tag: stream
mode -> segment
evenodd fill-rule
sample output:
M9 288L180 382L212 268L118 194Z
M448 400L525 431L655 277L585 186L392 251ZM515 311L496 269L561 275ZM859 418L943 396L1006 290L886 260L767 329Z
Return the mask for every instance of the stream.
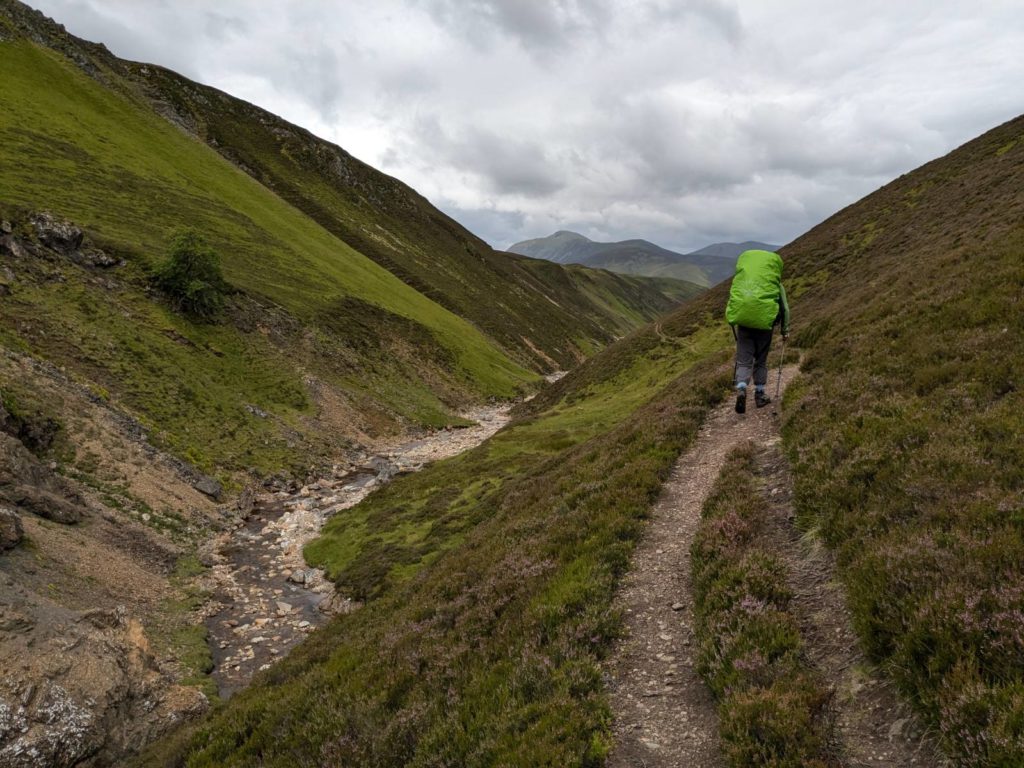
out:
M431 462L456 455L480 444L507 423L512 404L477 408L461 415L477 424L466 428L446 429L380 450L377 454L365 453L333 468L331 474L294 492L265 493L257 498L251 513L238 528L221 534L214 543L214 563L205 582L213 594L212 613L205 621L214 664L212 675L221 697L225 699L247 686L255 673L268 668L332 615L352 611L357 605L337 593L323 571L307 567L301 553L305 544L317 537L325 522L340 511L352 507L396 475L416 471Z

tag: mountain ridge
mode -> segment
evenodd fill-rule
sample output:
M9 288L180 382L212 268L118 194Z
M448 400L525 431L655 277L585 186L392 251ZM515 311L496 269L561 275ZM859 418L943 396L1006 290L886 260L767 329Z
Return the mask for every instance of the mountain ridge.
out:
M688 254L677 253L642 239L632 239L614 242L598 242L571 230L560 230L548 236L521 241L509 246L508 251L537 258L542 258L559 263L576 263L621 273L654 277L668 277L684 280L705 286L714 285L732 274L735 259L742 251L757 248L776 251L778 247L755 241L740 243L715 243Z

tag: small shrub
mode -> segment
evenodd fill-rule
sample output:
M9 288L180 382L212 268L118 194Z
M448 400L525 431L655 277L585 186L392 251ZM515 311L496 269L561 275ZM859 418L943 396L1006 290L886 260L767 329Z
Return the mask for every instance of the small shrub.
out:
M229 286L222 276L218 255L195 230L187 229L178 233L173 237L168 258L154 273L154 281L158 288L167 295L176 309L204 321L215 319L223 307L224 298Z
M722 711L721 734L726 758L732 766L762 766L766 768L825 768L829 763L821 756L828 750L819 722L828 700L819 682L810 674L796 672L792 677L766 687L757 687L742 692L731 698L729 708Z

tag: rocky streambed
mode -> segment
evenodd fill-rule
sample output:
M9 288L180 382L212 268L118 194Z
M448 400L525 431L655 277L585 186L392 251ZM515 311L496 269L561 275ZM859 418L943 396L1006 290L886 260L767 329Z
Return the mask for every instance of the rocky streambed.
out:
M418 439L355 456L348 463L336 465L328 476L292 492L267 493L257 497L251 513L238 528L220 535L212 544L212 566L205 585L214 595L205 620L214 661L213 675L221 696L226 698L248 685L255 673L268 667L333 614L350 611L357 606L336 592L322 571L307 567L301 554L305 544L317 537L327 519L357 503L398 474L417 471L430 462L454 456L483 442L508 422L510 405L482 407L462 415L475 423L474 427L441 430Z

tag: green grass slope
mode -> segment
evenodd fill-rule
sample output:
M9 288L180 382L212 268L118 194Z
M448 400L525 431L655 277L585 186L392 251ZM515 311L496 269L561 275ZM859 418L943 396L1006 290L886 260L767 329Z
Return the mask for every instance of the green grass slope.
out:
M153 113L147 104L89 78L59 54L15 36L12 23L0 15L6 38L0 58L0 130L5 160L0 167L0 205L5 218L24 223L30 211L50 210L83 226L93 242L126 261L110 282L73 265L10 264L16 279L0 325L7 345L69 367L142 415L176 449L213 463L269 469L282 457L271 450L250 465L226 445L220 450L215 436L230 444L233 430L249 431L257 444L271 438L268 425L253 427L254 417L243 410L244 403L277 413L286 421L312 409L303 384L304 372L316 374L355 401L356 408L427 424L446 423L451 405L481 396L511 396L536 377L509 358L475 327L416 291L339 240L209 149ZM240 296L229 323L199 327L168 311L148 293L147 271L165 254L170 234L184 224L198 229L221 255L225 274ZM272 437L283 444L289 428L287 424Z
M122 79L152 103L156 111L194 135L340 239L439 304L473 323L523 366L549 369L578 363L581 349L596 349L674 307L680 295L691 295L697 287L670 281L658 283L616 274L558 269L496 251L432 205L408 186L357 160L342 149L255 106L160 67L122 61L92 47L83 53ZM65 35L64 44L80 49L80 41Z
M342 588L369 600L363 609L336 620L213 716L157 747L145 759L151 765L600 765L608 749L608 713L598 666L620 624L609 606L649 507L678 454L689 445L707 409L727 392L730 340L721 320L727 285L693 300L662 323L611 346L519 410L517 421L479 449L400 480L335 520L306 554L331 572ZM786 394L785 445L794 465L799 522L836 549L858 627L868 648L939 728L947 749L962 766L1019 766L1024 755L1020 638L1024 419L1016 372L1024 362L1024 259L1024 117L891 184L833 217L784 250L798 344L805 349L804 374Z

